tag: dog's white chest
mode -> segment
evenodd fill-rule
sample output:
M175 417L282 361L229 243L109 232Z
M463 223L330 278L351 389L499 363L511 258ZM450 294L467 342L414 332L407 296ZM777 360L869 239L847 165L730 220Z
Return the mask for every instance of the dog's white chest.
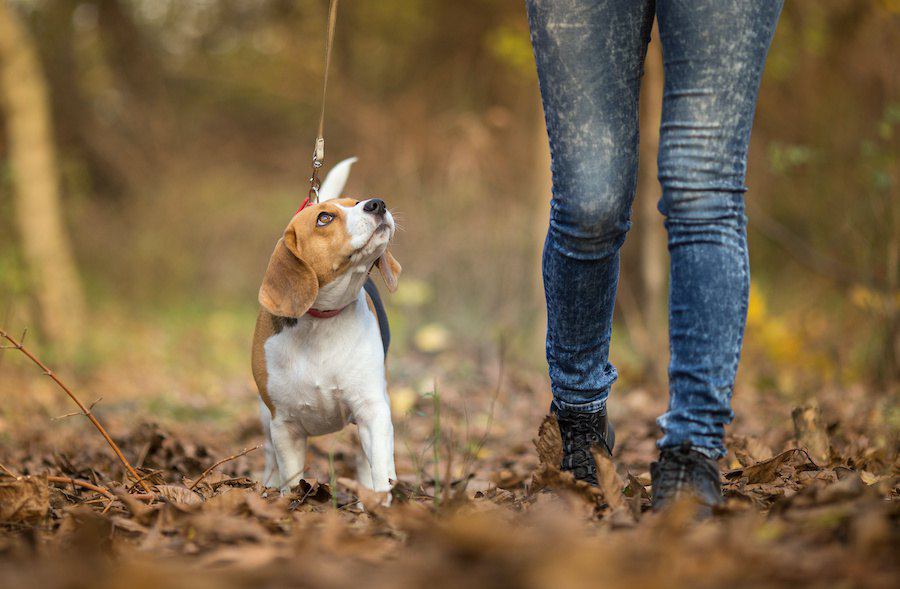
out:
M323 320L306 317L272 337L264 344L268 371L268 393L275 410L276 419L283 420L300 429L307 435L320 435L340 430L371 402L384 401L385 382L383 361L384 357L378 332L377 322L365 306L365 298L361 299L338 316Z
M290 366L274 379L280 381L277 385L270 380L270 394L277 411L287 420L299 426L307 435L320 435L340 430L351 420L352 414L346 401L347 387L336 370L325 370L305 353L295 349L296 356Z

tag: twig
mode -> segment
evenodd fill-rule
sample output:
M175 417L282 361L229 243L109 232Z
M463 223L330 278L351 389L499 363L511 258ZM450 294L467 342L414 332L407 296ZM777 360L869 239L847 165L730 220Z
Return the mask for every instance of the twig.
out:
M336 474L334 463L334 438L332 438L332 443L328 453L329 467L329 482L331 494L331 501L332 509L338 509L337 501ZM310 491L313 489L310 486Z
M108 489L83 480L63 476L47 475L48 482L78 486L98 493L113 501L117 499ZM7 474L16 479L21 478L2 464L0 464L0 469Z
M440 396L438 390L437 381L435 378L432 395L434 416L433 419L433 439L434 443L433 448L434 470L434 502L436 507L440 506L441 499L440 494L441 490L440 469L441 422L441 416L440 412L441 406Z
M5 466L2 464L0 464L0 470L1 470L9 476L15 479L19 479L19 476L14 473Z
M77 405L81 411L91 422L101 434L127 470L136 480L140 480L140 477L117 445L109 435L104 427L91 412L59 378L42 362L35 356L20 342L11 337L7 332L0 330L0 336L8 341L26 356L35 364L43 370L44 374L50 377L72 400ZM152 493L151 487L143 480L141 484L147 493Z
M136 481L131 485L129 490L132 491L143 481L147 480L155 475L164 472L161 470L150 469L151 471L143 475Z
M81 487L101 494L112 500L116 500L116 497L107 489L93 484L87 481L61 476L48 476L47 481L62 484L68 484Z
M239 453L220 460L204 471L200 476L189 488L191 491L216 468L221 465L229 461L236 459L262 447L262 445L258 445L251 448L245 449Z

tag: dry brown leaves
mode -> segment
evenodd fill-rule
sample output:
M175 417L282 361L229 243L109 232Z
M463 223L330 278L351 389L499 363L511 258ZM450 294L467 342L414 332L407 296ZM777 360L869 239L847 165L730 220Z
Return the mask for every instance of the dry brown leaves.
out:
M3 457L16 476L0 476L0 582L4 588L85 586L108 587L369 587L628 587L817 586L843 585L893 587L898 579L898 468L896 448L873 443L865 426L845 425L842 438L830 438L816 409L786 416L782 446L748 437L732 439L734 468L724 473L726 505L711 522L695 523L690 505L678 505L666 514L652 514L645 467L654 456L623 464L597 453L599 487L587 486L559 470L561 440L553 417L545 419L533 444L538 456L516 445L474 475L472 489L459 479L438 504L428 480L399 482L387 508L383 496L366 492L341 474L328 482L304 479L287 496L263 487L251 474L262 458L251 454L221 465L197 483L199 476L217 461L208 447L155 426L140 427L120 441L154 487L152 499L123 484L120 466L94 447L72 448L64 455L37 444ZM73 478L110 491L115 500L88 488L48 481L48 470L59 480ZM350 456L336 455L338 471L345 472ZM811 458L827 447L826 461ZM624 437L624 455L635 440ZM506 480L502 487L483 481Z
M46 477L21 477L0 479L0 523L19 524L36 523L46 518L50 508L49 499L49 489Z

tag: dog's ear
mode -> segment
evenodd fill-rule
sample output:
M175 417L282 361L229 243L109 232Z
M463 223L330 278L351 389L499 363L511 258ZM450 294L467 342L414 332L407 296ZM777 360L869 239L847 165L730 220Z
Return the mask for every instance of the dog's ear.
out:
M293 238L293 231L287 231L284 238L279 240L271 257L258 296L259 302L266 311L277 316L297 318L305 314L313 304L318 293L318 280L315 273L308 263L297 257L285 241Z
M376 264L385 283L389 291L392 293L396 291L398 283L398 279L402 270L402 266L387 249L382 256L377 259Z

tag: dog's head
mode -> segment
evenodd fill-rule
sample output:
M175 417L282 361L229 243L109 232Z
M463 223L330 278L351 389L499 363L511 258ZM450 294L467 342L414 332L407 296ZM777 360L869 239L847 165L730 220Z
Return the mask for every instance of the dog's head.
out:
M312 307L320 289L345 273L362 269L369 271L373 265L377 266L389 291L394 292L402 267L391 254L388 248L395 231L395 221L382 199L374 198L359 201L351 198L338 198L355 157L337 165L324 181L320 195L320 203L304 207L294 215L277 244L269 262L259 294L259 303L272 315L288 317L301 317Z

